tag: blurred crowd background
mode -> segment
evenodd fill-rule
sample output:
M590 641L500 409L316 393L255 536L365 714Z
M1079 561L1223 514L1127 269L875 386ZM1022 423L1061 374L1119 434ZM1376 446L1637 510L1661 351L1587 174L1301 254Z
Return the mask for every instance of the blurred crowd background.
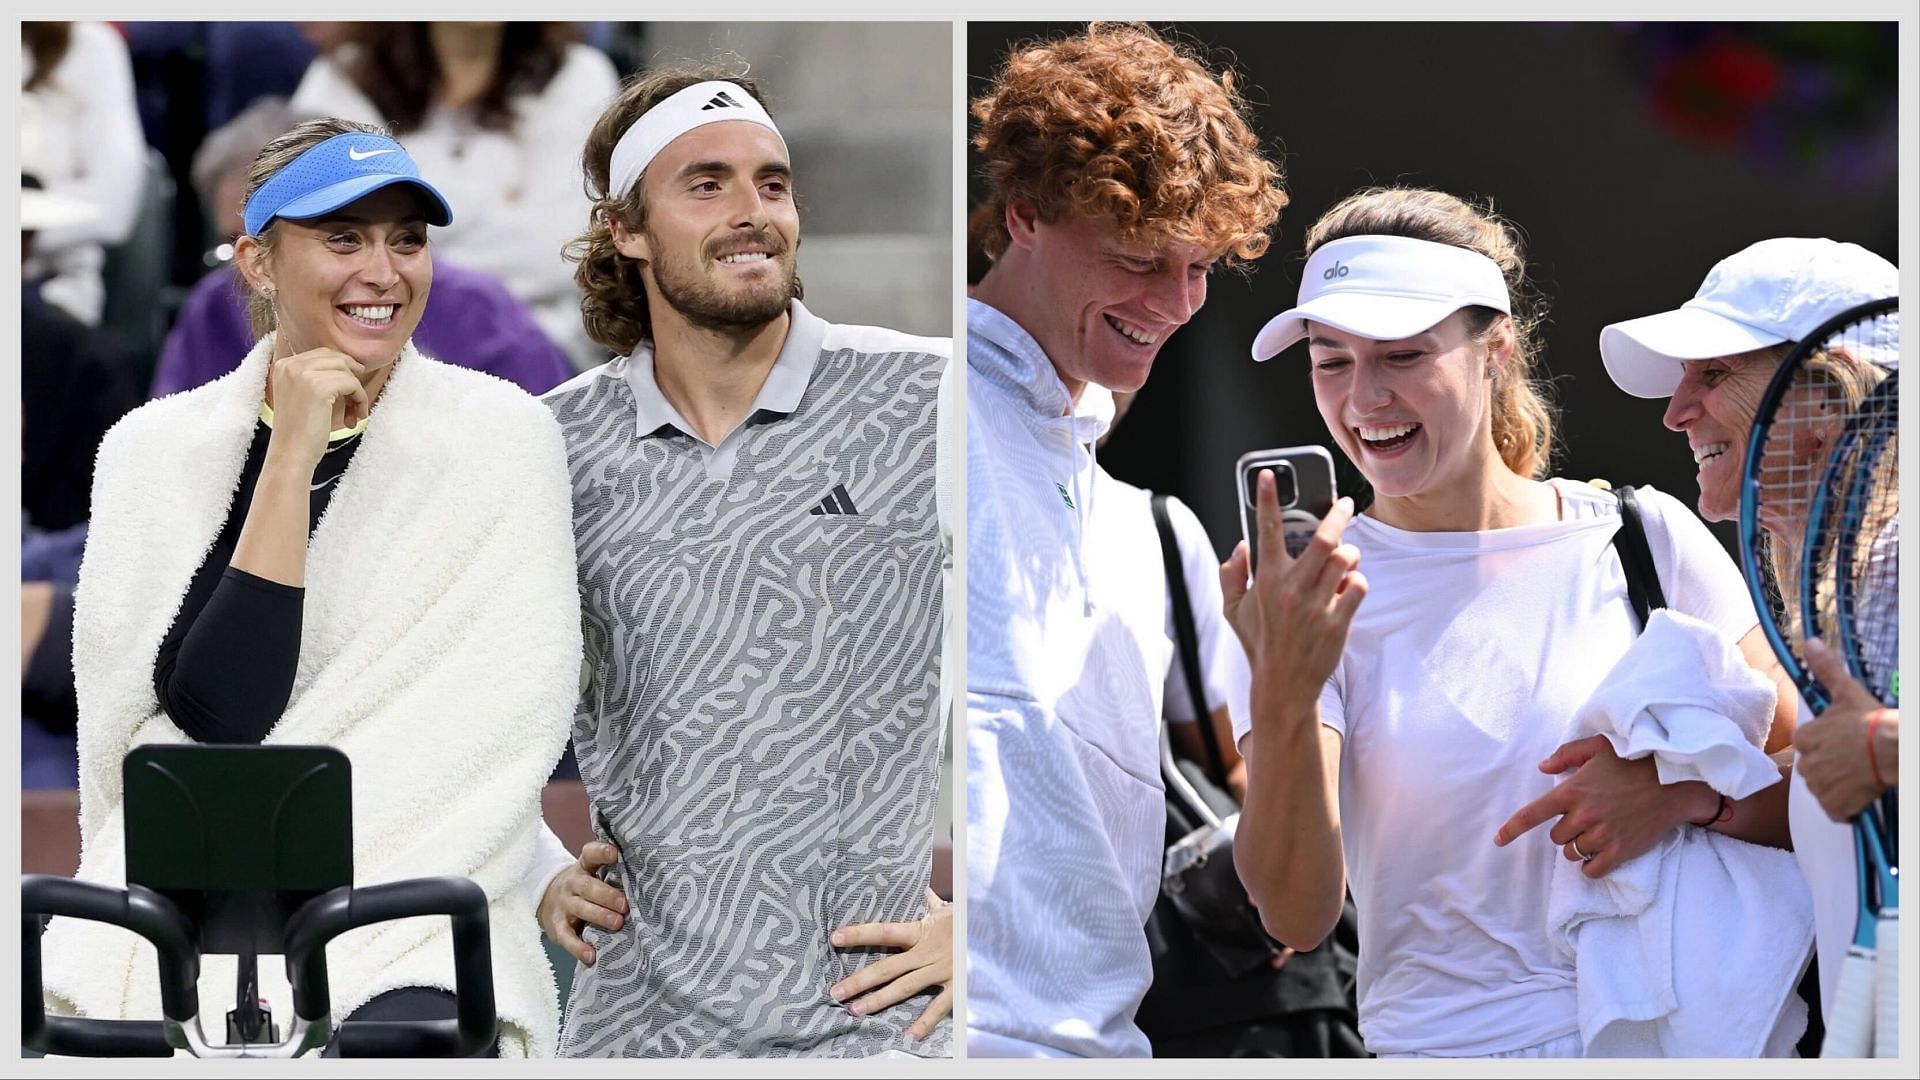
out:
M792 152L803 237L799 260L811 311L836 323L877 323L915 334L950 335L952 301L952 28L950 23L379 23L261 22L22 23L22 561L23 787L70 790L74 782L72 681L68 653L72 589L85 536L93 455L106 428L145 399L192 388L235 368L252 343L231 260L249 165L262 145L298 120L325 114L388 126L455 207L455 223L434 233L435 285L416 340L429 355L503 376L536 394L607 358L582 333L572 269L561 248L587 225L579 157L586 133L625 77L662 63L721 61L756 78Z
M1231 470L1238 455L1257 448L1330 442L1312 400L1303 347L1256 365L1248 349L1261 324L1295 302L1307 228L1338 199L1372 184L1408 184L1487 198L1525 233L1530 274L1548 302L1544 362L1563 410L1555 475L1655 486L1693 503L1694 469L1684 438L1661 427L1664 402L1631 398L1612 385L1598 356L1597 335L1606 323L1674 308L1692 296L1713 263L1766 236L1821 236L1858 243L1897 263L1897 27L1891 23L1268 23L1155 25L1240 74L1258 133L1282 157L1290 199L1271 249L1249 274L1215 273L1205 307L1163 347L1147 385L1099 457L1119 479L1178 495L1198 513L1223 557L1241 537ZM969 85L982 87L1015 43L1071 30L1080 24L972 23L967 31ZM1359 474L1334 450L1342 492L1365 492ZM980 202L978 157L970 161L973 203ZM1730 546L1730 526L1714 530Z

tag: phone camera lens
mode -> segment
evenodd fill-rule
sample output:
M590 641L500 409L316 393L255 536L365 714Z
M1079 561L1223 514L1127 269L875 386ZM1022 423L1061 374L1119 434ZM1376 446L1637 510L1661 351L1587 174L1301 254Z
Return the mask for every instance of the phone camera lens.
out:
M1274 463L1273 468L1276 485L1276 494L1279 506L1284 509L1295 506L1298 500L1298 490L1294 471L1290 463L1282 461Z

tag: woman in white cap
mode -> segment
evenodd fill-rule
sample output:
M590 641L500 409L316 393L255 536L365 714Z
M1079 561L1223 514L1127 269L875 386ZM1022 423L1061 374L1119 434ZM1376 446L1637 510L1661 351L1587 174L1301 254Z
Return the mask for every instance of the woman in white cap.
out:
M1586 1050L1573 962L1548 937L1549 884L1564 857L1598 879L1690 822L1726 831L1746 827L1704 783L1661 785L1650 760L1622 761L1602 737L1554 755L1574 716L1639 632L1611 543L1620 523L1615 495L1588 484L1544 478L1553 447L1553 413L1536 379L1538 305L1529 301L1518 238L1498 216L1440 191L1375 188L1344 199L1310 229L1299 304L1266 324L1253 348L1262 361L1306 340L1314 397L1334 441L1372 485L1376 498L1361 516L1342 498L1297 559L1280 544L1272 478L1261 478L1259 574L1250 589L1244 544L1222 569L1227 609L1253 664L1252 720L1237 727L1250 781L1235 860L1271 934L1295 949L1313 948L1336 923L1349 882L1359 914L1361 1033L1380 1056L1578 1056ZM1640 488L1639 509L1669 603L1738 642L1756 628L1737 570L1704 527L1670 497ZM1771 1037L1778 1001L1758 1022L1771 1050L1786 1050L1799 1029ZM1549 841L1519 834L1557 816ZM1763 659L1766 645L1752 633L1748 654Z
M123 881L122 760L132 746L152 742L332 745L348 754L354 778L353 867L357 883L447 875L476 881L490 898L491 948L502 1055L552 1053L558 1022L554 986L525 888L543 785L566 740L581 650L564 448L549 410L511 384L420 355L409 342L431 289L428 229L451 221L451 208L399 144L378 129L332 119L304 122L266 145L252 167L236 260L251 291L258 343L235 372L133 411L105 437L97 459L92 527L77 585L73 655L78 696L83 880ZM350 933L327 950L334 1015L351 1019L428 1019L454 1016L449 922L414 918ZM102 923L57 919L44 941L49 1005L92 1018L157 1017L160 1005L152 947ZM214 1004L235 987L235 961L215 955L201 967L200 1000ZM275 965L260 965L260 992L285 1028L292 1001Z
M1620 389L1639 398L1671 398L1663 419L1668 428L1685 436L1697 462L1698 510L1707 520L1734 521L1740 510L1740 484L1750 432L1763 393L1790 349L1830 319L1858 305L1899 294L1898 267L1858 245L1814 238L1775 238L1757 242L1714 265L1694 297L1678 309L1608 325L1599 343L1607 370ZM1846 822L1898 781L1898 710L1886 707L1854 679L1832 651L1809 646L1809 667L1834 696L1833 705L1817 719L1802 714L1794 738L1796 752L1786 808L1794 851L1813 895L1822 1008L1831 1011L1840 969L1852 938L1857 902L1853 832ZM1897 564L1898 518L1878 531L1871 558ZM1898 365L1896 339L1855 359L1884 369ZM1799 537L1777 536L1781 551L1799 550ZM1896 643L1878 643L1889 657L1897 652ZM1893 603L1892 589L1880 594Z

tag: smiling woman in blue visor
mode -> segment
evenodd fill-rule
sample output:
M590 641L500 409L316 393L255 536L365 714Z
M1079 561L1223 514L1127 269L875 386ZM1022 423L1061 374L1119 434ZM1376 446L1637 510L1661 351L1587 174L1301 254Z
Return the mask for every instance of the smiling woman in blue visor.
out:
M424 356L410 342L433 285L428 230L450 223L454 211L397 142L378 129L327 119L306 122L268 143L252 166L236 260L247 285L257 344L235 372L135 410L105 437L96 465L93 525L76 592L74 662L78 695L83 879L117 884L124 877L121 762L130 747L149 742L330 744L349 755L354 777L353 863L358 884L445 874L472 879L488 894L501 1056L552 1053L557 1027L554 986L525 888L543 784L563 749L581 654L565 461L559 430L544 406L509 383ZM418 1019L454 1016L452 952L446 920L411 919L348 933L327 951L336 1018ZM45 939L48 1005L90 1017L158 1018L161 1009L151 947L99 923L56 920ZM219 1001L236 983L233 958L210 955L201 972L202 1001ZM277 965L260 967L260 996L286 1016L292 1001Z

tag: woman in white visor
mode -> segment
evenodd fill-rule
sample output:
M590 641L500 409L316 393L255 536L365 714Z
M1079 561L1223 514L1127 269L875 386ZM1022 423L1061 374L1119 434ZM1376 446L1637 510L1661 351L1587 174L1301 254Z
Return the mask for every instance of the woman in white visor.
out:
M1858 305L1899 294L1898 267L1863 247L1822 238L1771 238L1754 243L1714 265L1693 298L1677 309L1610 324L1603 329L1598 343L1609 375L1620 389L1638 398L1670 398L1663 423L1686 439L1697 463L1698 511L1708 520L1733 521L1740 511L1740 483L1751 429L1762 397L1788 352L1823 324ZM1795 733L1794 769L1786 807L1795 854L1814 899L1821 1006L1830 1015L1858 910L1852 818L1898 781L1899 710L1881 707L1875 695L1849 675L1845 662L1834 651L1809 649L1809 667L1833 695L1833 703L1817 720L1803 715ZM1834 355L1818 361L1851 410L1885 371L1898 365L1897 323L1892 336L1843 359ZM1875 527L1869 559L1897 581L1898 517ZM1862 641L1867 656L1897 660L1897 641ZM1788 531L1771 538L1781 556L1797 557L1802 539ZM1882 589L1873 599L1895 604L1897 589ZM1877 613L1865 622L1885 626L1891 621Z
M1789 1052L1805 1021L1789 977L1769 1000L1705 1001L1696 976L1722 960L1647 947L1644 935L1665 930L1665 949L1718 909L1680 904L1636 855L1671 851L1705 829L1738 834L1755 819L1703 781L1663 783L1652 759L1624 760L1605 736L1575 738L1606 690L1649 685L1648 665L1678 664L1690 689L1717 663L1735 670L1728 704L1773 751L1791 738L1791 707L1776 721L1775 684L1749 666L1767 655L1736 567L1702 524L1670 496L1640 487L1638 510L1669 611L1651 613L1643 635L1613 543L1623 521L1616 495L1598 486L1548 477L1555 415L1536 376L1540 303L1530 297L1516 230L1490 212L1437 190L1372 189L1344 199L1309 230L1299 303L1265 325L1252 350L1263 361L1304 340L1314 398L1333 441L1372 485L1374 500L1360 515L1342 498L1297 559L1286 555L1271 478L1260 479L1259 576L1250 589L1244 545L1222 569L1227 610L1253 665L1251 721L1236 731L1250 776L1236 863L1269 931L1292 948L1313 948L1336 923L1349 884L1360 916L1360 1032L1379 1056L1746 1055ZM1751 785L1777 781L1777 772L1756 745L1744 746ZM1743 950L1744 934L1778 935L1736 920L1714 944ZM1634 962L1615 964L1609 941L1634 941ZM1649 932L1648 909L1668 920Z

